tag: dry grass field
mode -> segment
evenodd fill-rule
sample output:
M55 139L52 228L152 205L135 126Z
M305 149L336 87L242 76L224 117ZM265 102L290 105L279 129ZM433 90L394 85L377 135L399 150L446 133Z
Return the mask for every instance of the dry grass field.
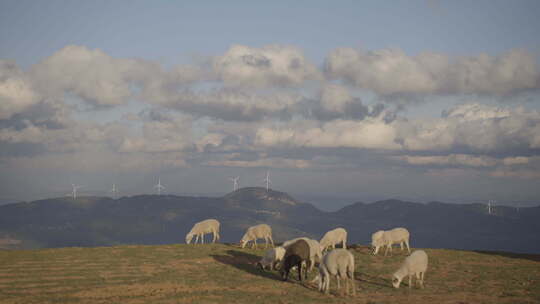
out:
M294 278L288 282L282 282L276 272L258 270L253 264L263 255L264 250L241 249L234 245L204 245L125 246L92 248L69 248L21 251L0 251L0 303L225 303L437 303L540 303L540 256L485 252L479 252L433 249L425 249L430 259L430 266L426 274L426 289L410 289L404 284L399 290L391 287L390 275L398 268L405 255L396 249L392 257L372 256L368 248L359 246L351 248L356 258L356 297L340 296L336 291L336 283L331 281L331 295L322 295L313 284L297 282ZM314 278L315 272L309 275Z

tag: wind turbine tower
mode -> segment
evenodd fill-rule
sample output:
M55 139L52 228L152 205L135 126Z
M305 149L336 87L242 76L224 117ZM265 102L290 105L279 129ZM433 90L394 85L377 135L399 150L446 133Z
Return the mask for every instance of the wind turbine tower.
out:
M488 214L490 214L491 216L492 212L492 202L496 202L495 201L489 200L488 205Z
M238 189L238 184L239 176L238 176L234 178L230 178L231 181L233 181L233 191L239 190Z
M118 190L115 184L113 183L112 189L109 191L112 192L113 198L114 199L116 199L116 195L118 191Z
M77 186L79 185L72 184L72 194L71 192L73 199L76 199L77 197L77 190L83 186Z
M266 182L266 189L268 192L269 188L269 184L272 184L271 180L269 178L269 171L267 171L265 179L262 181Z
M158 184L154 185L154 188L157 188L158 194L159 195L161 195L161 190L166 188L161 184L160 179L159 177L158 179Z

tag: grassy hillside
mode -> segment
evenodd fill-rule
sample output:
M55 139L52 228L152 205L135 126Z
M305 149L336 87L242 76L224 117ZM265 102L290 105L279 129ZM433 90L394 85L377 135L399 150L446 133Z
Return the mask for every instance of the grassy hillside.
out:
M273 303L491 303L540 303L540 256L431 249L425 249L430 258L430 267L426 275L426 288L409 290L406 285L397 290L391 287L390 274L398 268L405 255L398 253L391 257L371 256L367 247L356 247L352 249L356 258L356 283L358 294L356 298L347 298L336 295L334 279L331 285L332 294L328 296L319 293L314 285L280 281L277 273L261 271L252 264L260 258L264 250L241 249L234 245L185 245L129 246L87 248L68 248L21 251L0 251L0 303Z

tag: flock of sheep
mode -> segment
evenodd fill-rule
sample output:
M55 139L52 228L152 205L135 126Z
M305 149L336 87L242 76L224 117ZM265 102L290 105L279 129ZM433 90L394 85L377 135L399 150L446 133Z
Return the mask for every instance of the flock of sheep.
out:
M273 248L269 249L257 264L263 269L279 270L283 280L287 280L291 269L297 268L299 281L302 281L302 272L306 280L308 272L312 271L315 265L315 260L319 261L318 274L312 282L317 282L319 291L328 293L330 286L330 277L336 277L338 290L341 289L340 279L344 279L346 283L345 291L348 295L351 288L352 296L356 294L354 282L354 273L355 267L354 256L346 249L347 231L341 227L328 231L319 241L305 237L296 238L285 242L280 246L274 247L271 228L267 223L254 226L249 227L240 241L240 247L245 248L248 243L252 241L252 248L256 248L258 239L265 239L265 249L270 241ZM392 274L392 286L398 288L405 277L409 277L409 288L412 288L412 277L415 276L417 285L424 288L424 277L428 264L427 254L422 250L416 250L411 254L409 243L410 234L406 228L397 228L387 231L378 231L372 234L372 240L373 254L378 254L380 247L385 247L385 257L388 251L392 252L392 245L399 244L403 251L405 244L410 255L406 257L400 268ZM186 243L190 244L195 236L195 244L200 239L204 244L204 234L213 233L213 242L219 241L220 222L214 219L208 219L195 224L191 230L186 236ZM335 249L336 244L341 244L342 248ZM331 246L332 250L328 251Z

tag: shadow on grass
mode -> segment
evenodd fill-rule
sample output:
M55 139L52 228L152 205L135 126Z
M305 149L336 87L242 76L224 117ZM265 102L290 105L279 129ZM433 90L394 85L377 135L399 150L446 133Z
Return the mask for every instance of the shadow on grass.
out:
M493 251L489 251L477 250L473 252L484 254L493 255L497 255L510 258L521 259L532 260L530 261L540 262L540 255L536 254L531 254L515 253L509 252Z
M218 262L223 264L232 266L238 269L249 273L255 275L265 277L270 279L282 281L281 280L280 276L276 273L260 269L256 264L262 258L256 255L240 251L234 250L226 250L227 255L209 255Z
M379 287L378 289L385 288L393 288L390 280L375 276L371 276L367 274L358 272L355 272L354 275L356 281L360 282L360 284L367 284Z

